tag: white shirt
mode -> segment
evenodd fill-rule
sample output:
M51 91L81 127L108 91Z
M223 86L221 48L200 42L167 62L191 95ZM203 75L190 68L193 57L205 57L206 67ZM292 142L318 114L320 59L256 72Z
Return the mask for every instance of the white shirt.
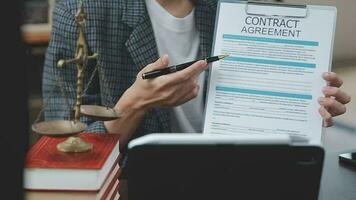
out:
M199 47L199 33L195 25L194 9L186 16L182 18L178 18L172 15L166 10L155 0L146 0L146 5L151 21L155 37L159 55L168 54L170 59L170 65L180 64L186 62L198 59ZM174 107L171 116L171 127L173 132L192 133L202 133L202 123L204 111L203 88L205 76L203 71L198 78L198 83L201 89L199 91L198 96L194 99L180 106Z

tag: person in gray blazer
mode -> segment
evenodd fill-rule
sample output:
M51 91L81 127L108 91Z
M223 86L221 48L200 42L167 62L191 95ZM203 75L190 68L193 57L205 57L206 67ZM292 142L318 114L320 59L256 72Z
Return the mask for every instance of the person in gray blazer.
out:
M100 80L96 75L84 96L83 103L111 106L119 112L125 113L122 117L116 120L107 122L93 121L83 116L82 121L88 124L87 132L108 132L121 134L120 144L125 146L130 139L150 133L171 132L202 132L202 117L206 86L205 82L208 68L204 61L198 61L190 67L184 70L150 80L142 80L141 76L143 72L166 67L170 64L175 64L185 61L206 57L211 55L217 0L87 0L84 7L87 14L86 29L86 35L90 52L98 52L101 56L97 63L88 63L85 83L88 83L91 73L98 63L101 67ZM76 40L78 36L78 28L74 20L78 7L78 0L60 0L56 4L53 15L53 23L51 39L46 54L43 76L43 97L46 101L45 120L69 118L70 112L64 98L68 97L70 104L74 105L75 96L76 66L67 66L63 69L58 69L56 64L58 60L72 58L75 53ZM346 109L344 105L350 101L350 97L339 88L342 84L342 80L334 73L324 73L324 79L330 84L323 91L326 96L318 99L321 105L320 112L325 121L325 126L330 126L332 122L332 117L345 113ZM65 82L66 95L62 95L60 88L56 88L51 96L50 92L59 77Z

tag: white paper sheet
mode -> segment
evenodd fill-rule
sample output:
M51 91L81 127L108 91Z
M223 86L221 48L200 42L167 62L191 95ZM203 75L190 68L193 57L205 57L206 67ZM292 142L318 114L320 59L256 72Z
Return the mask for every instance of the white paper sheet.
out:
M331 68L332 50L335 29L336 11L335 7L308 6L306 12L307 18L300 17L303 11L299 9L289 10L288 15L298 14L299 17L282 17L279 13L284 13L286 7L248 5L249 11L260 12L255 15L247 14L246 3L239 3L221 2L217 18L213 51L213 55L229 54L229 57L221 61L213 63L210 74L204 126L204 134L287 134L294 136L307 138L314 143L320 143L322 135L322 119L318 111L320 106L316 100L323 95L321 90L327 84L322 78L323 72L327 72ZM277 13L278 16L268 16L263 14Z

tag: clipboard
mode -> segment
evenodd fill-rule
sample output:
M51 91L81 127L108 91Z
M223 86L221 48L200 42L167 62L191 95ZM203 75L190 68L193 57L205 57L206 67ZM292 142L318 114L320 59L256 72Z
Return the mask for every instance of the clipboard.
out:
M306 18L308 15L308 9L306 4L289 4L283 3L269 2L265 2L247 1L246 4L245 8L245 12L249 15L266 16L277 16L287 18ZM266 6L281 7L285 9L280 11L282 12L280 13L265 13L267 12L261 10L251 9L251 6ZM291 16L290 13L295 13Z
M223 36L218 31L221 21L221 9L223 5L231 4L238 5L244 8L237 11L228 10L231 12L240 13L256 18L275 18L295 21L295 26L303 20L308 21L315 16L316 11L328 12L332 17L328 18L328 23L320 23L325 26L330 24L331 30L327 40L320 42L317 37L305 39L291 39L285 36L279 38L274 35L262 36L255 36L247 32L236 36L227 34L228 39L253 40L256 42L266 42L295 45L299 44L312 45L318 46L321 49L326 49L327 53L323 52L326 59L319 63L320 56L313 67L325 66L323 72L331 71L334 39L336 24L336 19L337 11L335 7L329 6L323 6L300 4L292 4L267 2L245 1L219 0L217 8L217 12L215 24L214 39L212 47L212 55L223 54L230 54L225 51L220 51L221 46L217 48L217 44ZM304 92L290 92L280 91L274 88L266 92L258 89L246 87L236 88L227 86L218 87L217 80L222 78L218 77L221 71L216 72L223 61L218 63L214 63L209 71L208 79L207 100L205 107L204 132L209 134L213 132L217 132L217 134L235 134L212 130L213 124L216 120L215 111L213 107L216 96L216 91L250 93L259 94L263 93L269 95L274 96L297 97L300 93L304 94ZM325 130L322 126L322 120L317 110L318 109L314 109L313 116L307 119L314 122L304 126L308 128L310 124L316 124L309 133L299 134L313 142L311 143L322 143ZM238 62L256 62L258 65L266 63L272 65L276 64L285 65L291 65L295 64L303 67L309 67L303 64L311 64L310 60L306 61L298 61L290 63L290 60L286 58L259 59L252 59L248 57L240 56L236 56ZM321 71L316 70L320 75L314 77L319 79L316 85L321 87L316 91L314 87L307 93L310 99L313 99L314 108L318 107L316 98L322 96L321 88L327 84L321 78ZM253 129L260 130L264 127L255 127L252 125L240 124L238 129L234 132L238 133L243 125L251 130ZM303 30L298 30L295 28L294 34L298 36L304 34ZM245 19L237 18L235 13L233 20L237 23ZM235 125L230 127L219 127L220 130L232 129ZM260 124L265 120L261 118L260 120L256 120L254 124ZM228 124L223 120L219 120L216 124ZM225 61L232 61L233 58L229 57ZM276 125L285 124L282 121ZM228 114L230 116L229 110L226 110ZM274 128L269 127L269 131ZM240 106L245 108L249 106ZM258 31L262 32L260 28ZM246 35L248 39L245 39Z
M233 136L203 136L199 134L151 134L134 140L129 143L127 168L128 175L128 195L131 200L140 200L153 199L158 200L177 199L193 200L202 199L206 200L227 199L240 199L257 200L263 199L286 200L316 200L318 196L324 157L323 147L315 146L291 145L285 136L276 136L267 142L260 141L266 141L264 136L245 136L241 137Z

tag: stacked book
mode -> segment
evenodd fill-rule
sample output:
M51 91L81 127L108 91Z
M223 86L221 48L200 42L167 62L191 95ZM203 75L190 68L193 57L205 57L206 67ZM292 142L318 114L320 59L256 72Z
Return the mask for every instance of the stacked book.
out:
M74 200L114 200L119 199L119 177L121 170L119 164L120 156L118 135L114 134L96 134L82 133L80 136L86 141L92 143L94 146L92 150L82 153L64 153L57 150L57 144L65 140L62 138L52 138L44 136L37 141L28 152L24 173L25 200L30 200Z

